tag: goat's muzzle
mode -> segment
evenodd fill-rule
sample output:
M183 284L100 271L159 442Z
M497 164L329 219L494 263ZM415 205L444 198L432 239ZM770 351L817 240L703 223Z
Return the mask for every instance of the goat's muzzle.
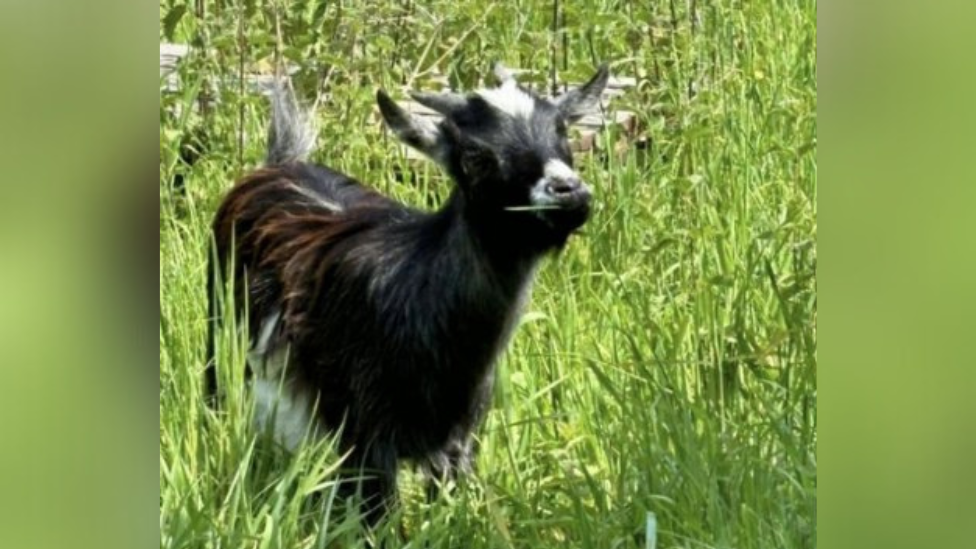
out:
M548 181L545 185L544 191L547 196L546 204L547 203L560 210L574 210L588 207L592 194L588 186L587 186L578 179L561 179L552 181Z

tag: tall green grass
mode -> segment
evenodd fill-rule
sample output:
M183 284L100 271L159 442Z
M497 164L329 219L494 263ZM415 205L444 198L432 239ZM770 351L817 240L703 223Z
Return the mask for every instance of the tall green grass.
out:
M651 143L646 149L579 157L578 164L596 192L596 210L586 232L543 268L522 325L501 363L496 404L480 434L483 444L478 473L428 507L416 478L405 475L401 516L409 548L644 548L649 513L656 515L660 548L804 548L816 546L816 2L563 2L564 24L552 27L553 3L379 2L366 6L302 2L283 5L255 0L210 5L200 14L195 5L161 1L161 35L211 48L184 63L182 92L160 96L160 517L162 548L359 547L358 523L330 495L339 458L326 440L289 457L256 434L247 421L248 400L239 378L245 345L231 328L217 338L226 376L238 380L227 414L214 415L200 398L206 331L205 262L209 247L208 223L221 196L241 173L260 162L267 109L262 99L225 88L207 118L190 110L195 91L240 72L269 66L281 27L282 55L300 67L296 79L307 93L328 81L317 113L322 130L319 159L415 206L434 207L446 194L448 184L434 167L412 163L383 131L372 110L375 87L429 86L425 71L436 67L458 85L472 87L496 59L537 71L530 79L544 86L554 59L560 77L581 80L602 59L612 60L615 72L639 77L639 87L617 104L637 112ZM207 151L192 167L180 163L176 151L194 135L206 143ZM609 150L619 137L609 129L600 141ZM169 185L177 174L184 176L183 191ZM397 538L392 528L377 535Z

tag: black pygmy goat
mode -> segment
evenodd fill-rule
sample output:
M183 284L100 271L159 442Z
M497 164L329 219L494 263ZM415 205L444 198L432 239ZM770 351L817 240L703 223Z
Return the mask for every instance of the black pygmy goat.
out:
M437 478L471 471L476 448L473 437L490 403L495 362L515 326L537 264L545 253L560 249L589 216L590 192L573 169L566 127L596 106L609 77L604 65L588 83L549 101L518 85L504 67L497 70L501 86L469 94L413 94L417 101L444 115L439 124L406 112L380 90L376 98L387 125L400 139L438 162L457 183L441 210L430 213L408 208L333 170L305 161L314 146L315 134L286 84L276 93L265 166L242 179L222 202L213 225L217 264L210 267L212 330L220 323L214 297L217 275L232 259L238 311L247 303L251 346L248 363L258 422L293 450L307 433L339 432L341 448L369 477L360 485L372 523L395 498L398 463L407 459ZM217 397L217 378L212 364L207 371L208 392Z

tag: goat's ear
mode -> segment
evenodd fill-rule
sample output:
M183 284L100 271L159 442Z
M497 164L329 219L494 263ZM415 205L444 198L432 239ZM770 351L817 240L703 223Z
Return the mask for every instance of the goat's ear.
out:
M599 104L600 99L609 79L609 69L607 63L602 63L597 72L588 82L581 86L568 91L554 100L555 104L570 123L575 122L587 114L595 110Z
M377 91L377 102L386 124L401 141L439 162L446 165L449 154L450 144L443 134L440 127L428 118L417 116L407 112L394 101L382 90Z
M474 138L463 135L452 122L446 122L445 127L451 139L456 145L461 176L459 182L463 185L475 185L480 181L493 178L503 169L502 161L490 146Z
M470 182L474 182L485 179L491 178L497 174L501 167L499 158L490 148L481 145L468 142L463 145L460 156L461 166L465 176Z
M438 93L411 92L410 94L413 99L419 103L445 116L450 116L455 112L464 108L467 103L467 99L462 95L450 92Z

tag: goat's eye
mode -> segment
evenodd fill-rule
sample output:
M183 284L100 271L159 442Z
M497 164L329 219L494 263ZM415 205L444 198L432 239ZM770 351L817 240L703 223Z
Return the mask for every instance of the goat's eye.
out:
M564 121L562 120L556 120L556 130L557 134L561 137L566 137L568 129Z

